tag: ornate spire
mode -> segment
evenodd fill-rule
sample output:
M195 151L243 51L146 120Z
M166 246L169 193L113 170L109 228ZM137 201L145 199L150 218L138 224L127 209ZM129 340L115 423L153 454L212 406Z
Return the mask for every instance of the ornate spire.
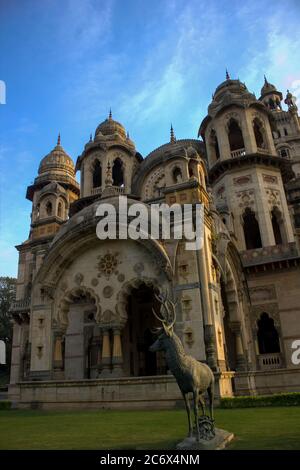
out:
M264 84L267 85L268 85L268 81L266 77L266 75L264 75Z
M230 80L230 76L228 71L226 67L226 80Z
M88 141L92 142L93 138L92 140L92 132L90 135L90 140Z
M57 145L60 146L61 144L61 138L60 133L58 134Z
M128 141L130 138L128 130L127 132L127 136L126 137Z
M109 116L109 120L112 120L112 112L110 107Z
M172 143L176 142L176 138L174 132L172 124L171 123L170 136L170 143Z

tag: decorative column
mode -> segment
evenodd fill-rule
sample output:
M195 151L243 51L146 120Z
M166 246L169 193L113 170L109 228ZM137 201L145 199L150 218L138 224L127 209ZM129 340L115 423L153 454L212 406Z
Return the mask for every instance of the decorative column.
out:
M101 331L103 331L102 353L102 368L101 377L106 377L111 375L111 351L110 342L109 329L105 328Z
M233 331L235 335L236 349L236 367L237 371L243 371L247 370L245 356L243 346L241 331L241 323L237 321L238 322L231 322L230 325L231 330Z
M199 257L197 257L199 263L198 268L200 277L201 289L202 304L203 310L204 332L205 349L207 358L207 362L209 366L212 370L216 371L218 367L217 365L216 352L215 339L215 335L210 303L208 285L209 280L207 266L207 260L206 255L208 254L207 250L209 249L206 237L204 233L204 244L203 248L199 252Z
M122 346L121 341L120 328L114 328L113 331L113 344L112 365L112 375L116 377L119 377L123 375L123 361Z

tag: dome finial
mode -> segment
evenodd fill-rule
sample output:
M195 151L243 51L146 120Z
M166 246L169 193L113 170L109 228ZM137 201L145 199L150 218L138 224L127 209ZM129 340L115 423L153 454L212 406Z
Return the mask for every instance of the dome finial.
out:
M61 139L60 132L59 132L57 141L57 145L60 146L61 144Z
M266 77L266 75L264 75L264 84L267 85L268 85L268 81Z
M173 128L172 124L171 122L170 137L170 143L172 143L176 142L176 139Z
M92 138L92 132L90 135L90 141L91 143L93 139Z
M109 116L109 120L112 120L112 112L110 107Z
M230 76L228 71L226 67L226 80L230 80Z

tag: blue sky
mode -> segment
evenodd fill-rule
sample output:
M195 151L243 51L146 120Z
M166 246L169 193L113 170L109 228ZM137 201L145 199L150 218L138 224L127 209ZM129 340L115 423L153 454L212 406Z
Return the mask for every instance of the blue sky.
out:
M214 89L224 80L226 66L232 78L239 78L258 96L266 73L268 79L284 92L289 88L300 98L300 0L249 1L219 0L162 0L158 1L100 0L0 0L0 79L5 81L7 89L6 104L0 107L0 275L17 275L17 253L14 246L27 239L29 231L31 203L25 199L25 191L36 175L39 162L55 145L58 132L61 132L63 148L76 160L96 126L106 118L110 107L114 118L124 124L140 153L145 156L152 150L169 140L169 130L171 121L177 138L196 138L198 127L204 117Z

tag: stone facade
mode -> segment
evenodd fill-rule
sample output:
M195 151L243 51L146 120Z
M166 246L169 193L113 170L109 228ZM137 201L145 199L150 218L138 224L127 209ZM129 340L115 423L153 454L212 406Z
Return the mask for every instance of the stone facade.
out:
M210 365L216 374L218 396L300 390L300 367L291 361L293 340L300 338L300 255L299 251L300 209L300 124L294 97L288 92L285 102L288 110L281 110L282 94L266 80L258 100L240 81L227 78L215 91L206 117L199 127L199 139L176 140L172 128L170 142L156 149L143 159L121 124L110 117L100 124L74 165L60 143L41 161L37 178L27 191L27 198L32 201L32 215L29 239L19 246L19 266L16 301L11 307L14 325L10 396L21 407L154 407L173 406L180 398L174 379L168 374L162 353L149 353L153 328L159 326L151 310L158 308L155 293L168 291L177 302L176 329L188 353ZM186 251L185 243L172 237L168 240L99 240L96 235L97 207L108 202L118 209L119 195L126 195L129 209L138 199L149 213L153 203L204 204L204 244L200 251ZM75 171L80 171L80 186L75 179Z

